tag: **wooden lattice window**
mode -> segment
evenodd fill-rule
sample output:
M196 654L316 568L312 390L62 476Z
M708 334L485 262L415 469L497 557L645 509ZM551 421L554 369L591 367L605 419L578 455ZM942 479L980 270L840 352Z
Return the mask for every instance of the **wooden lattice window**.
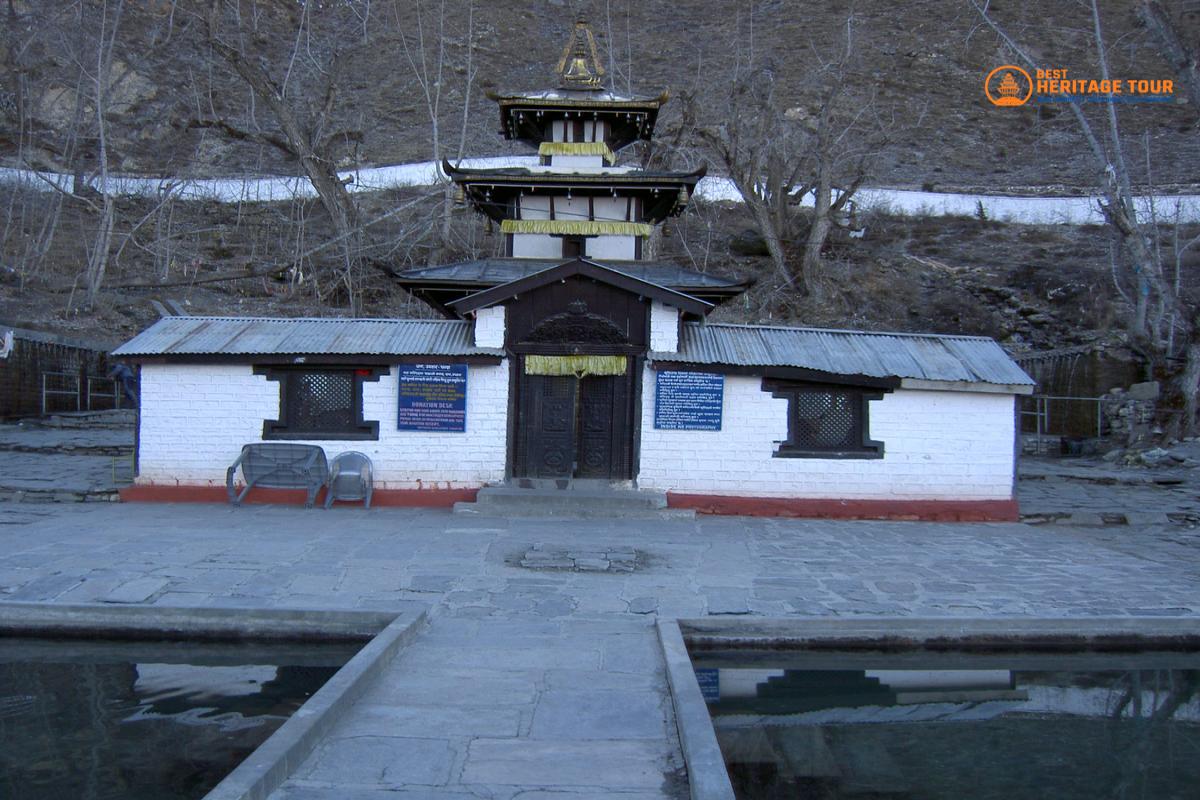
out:
M870 439L869 424L869 401L883 398L882 393L875 389L766 380L763 389L772 392L774 397L788 399L788 439L779 443L775 457L842 458L883 458L884 443Z
M378 440L378 421L364 421L362 409L362 382L377 380L382 371L376 368L298 368L256 368L255 372L280 382L280 405L279 420L264 420L263 439L313 439Z

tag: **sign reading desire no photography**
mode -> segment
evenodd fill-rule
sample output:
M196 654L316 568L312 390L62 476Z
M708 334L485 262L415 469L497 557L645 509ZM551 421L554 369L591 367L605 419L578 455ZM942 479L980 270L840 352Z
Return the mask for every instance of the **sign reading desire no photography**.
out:
M721 431L724 376L719 374L664 370L657 371L654 425L655 429L680 430L700 430Z
M467 365L408 364L399 366L399 396L398 429L406 431L426 431L465 432Z

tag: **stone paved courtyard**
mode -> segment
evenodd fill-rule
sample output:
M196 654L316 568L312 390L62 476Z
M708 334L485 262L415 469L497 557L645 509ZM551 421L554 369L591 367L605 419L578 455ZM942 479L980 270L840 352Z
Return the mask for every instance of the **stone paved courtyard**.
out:
M687 791L653 619L729 615L877 615L906 617L1200 615L1200 537L1187 525L962 524L898 522L842 522L714 517L660 520L498 519L423 510L339 508L329 511L267 506L4 503L0 505L0 601L88 602L199 606L401 609L429 606L432 622L273 798L450 798L683 797ZM556 555L539 564L536 554L614 555L620 569L566 568Z

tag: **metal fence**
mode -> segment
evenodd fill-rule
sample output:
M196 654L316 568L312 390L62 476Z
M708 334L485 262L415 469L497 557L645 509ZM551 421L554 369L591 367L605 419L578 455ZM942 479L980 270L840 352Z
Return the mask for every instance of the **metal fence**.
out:
M49 413L65 411L80 411L82 407L82 400L80 388L81 376L77 373L53 372L42 372L41 377L41 413L44 417Z
M122 408L125 401L120 382L112 378L82 375L78 373L56 372L41 372L41 414L44 416L51 413L108 410Z
M123 395L119 382L113 378L87 376L87 393L86 398L87 410L97 410L120 409L122 405Z
M1020 430L1023 435L1033 434L1035 452L1042 454L1079 454L1071 451L1085 440L1102 438L1103 433L1103 416L1100 397L1031 395L1020 398Z

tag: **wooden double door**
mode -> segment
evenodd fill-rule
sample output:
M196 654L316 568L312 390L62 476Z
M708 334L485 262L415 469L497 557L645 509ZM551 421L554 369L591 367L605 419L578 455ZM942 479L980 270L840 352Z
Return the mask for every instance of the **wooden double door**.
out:
M526 375L522 368L519 373L513 473L514 478L573 478L627 480L632 479L634 420L633 358L626 374L614 376Z

